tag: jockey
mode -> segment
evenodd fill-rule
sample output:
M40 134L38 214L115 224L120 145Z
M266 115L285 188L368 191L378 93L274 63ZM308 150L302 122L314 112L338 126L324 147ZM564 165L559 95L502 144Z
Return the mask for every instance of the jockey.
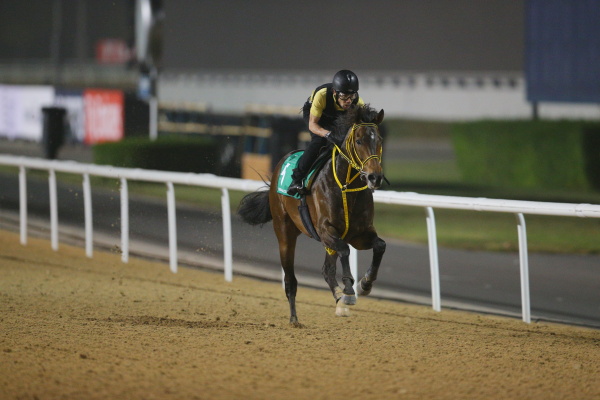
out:
M297 165L292 174L292 180L287 193L293 196L303 191L303 180L317 157L321 148L327 145L327 141L334 142L331 133L338 116L343 114L354 105L364 105L364 101L358 96L359 82L356 74L348 70L341 70L334 75L332 83L323 84L315 89L303 106L303 116L311 135L311 140L303 154L299 159Z

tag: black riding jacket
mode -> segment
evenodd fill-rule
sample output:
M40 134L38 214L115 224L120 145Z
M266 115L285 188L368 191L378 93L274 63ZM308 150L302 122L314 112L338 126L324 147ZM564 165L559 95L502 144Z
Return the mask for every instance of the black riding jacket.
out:
M308 124L309 117L314 97L317 93L323 89L326 89L326 104L319 120L319 125L326 129L331 130L333 129L335 120L341 115L345 113L345 110L339 110L336 106L336 101L333 94L333 88L331 83L327 83L317 87L305 103L303 107L303 116L306 123ZM358 95L357 98L353 100L352 104L358 104L361 99Z

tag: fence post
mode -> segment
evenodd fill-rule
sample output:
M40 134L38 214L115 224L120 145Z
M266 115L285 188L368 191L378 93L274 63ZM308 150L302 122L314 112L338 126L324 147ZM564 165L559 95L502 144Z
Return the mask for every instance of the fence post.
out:
M121 258L123 263L128 263L129 253L129 218L128 195L128 181L124 178L120 178L121 210Z
M84 205L85 231L86 257L92 258L93 254L93 227L92 210L91 187L89 174L85 173L87 174L83 174L83 183Z
M169 252L170 268L173 273L177 273L178 268L177 249L177 230L176 219L175 196L174 187L172 182L166 182L167 188L168 223L169 239Z
M353 288L356 294L357 292L358 284L359 280L358 275L358 254L357 250L353 247L349 245L350 251L350 258L349 256L350 267L351 273L355 280L353 287Z
M428 239L430 262L432 297L432 306L434 310L440 312L441 308L440 279L439 276L439 266L436 229L435 218L433 210L431 207L426 207L427 219Z
M23 246L27 244L27 191L26 174L26 170L24 166L19 166L19 186L20 218L20 242Z
M229 194L227 188L222 188L221 204L222 208L223 231L224 249L224 274L226 282L231 282L232 280L233 269L232 264L232 235L231 218Z
M526 227L525 219L522 213L517 213L516 216L518 223L519 256L520 260L521 293L522 309L522 318L525 323L530 323L531 321L529 281L528 260L528 251Z
M50 212L51 234L51 247L54 251L58 251L58 221L57 198L56 174L54 169L49 169L49 182Z

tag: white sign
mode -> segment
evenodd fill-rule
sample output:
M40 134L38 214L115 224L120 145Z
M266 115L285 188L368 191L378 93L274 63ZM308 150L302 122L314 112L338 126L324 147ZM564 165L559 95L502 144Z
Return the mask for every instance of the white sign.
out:
M43 121L42 107L52 106L54 101L54 88L51 86L31 86L9 85L0 85L0 135L12 139L21 139L41 142Z

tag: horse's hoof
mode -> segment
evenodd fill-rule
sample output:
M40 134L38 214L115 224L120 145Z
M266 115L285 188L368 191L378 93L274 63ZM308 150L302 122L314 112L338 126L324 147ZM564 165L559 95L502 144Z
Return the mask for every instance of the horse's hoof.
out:
M349 317L350 315L350 311L349 307L344 304L340 302L336 307L336 316L341 317Z
M367 296L371 293L372 285L368 285L370 286L368 290L364 289L363 286L363 279L361 279L358 284L357 287L357 292L359 296Z
M355 295L351 295L343 294L340 300L345 305L351 306L356 304L357 299Z
M297 317L290 317L290 326L296 328L302 328L303 326L300 322L299 324Z
M336 311L336 316L345 317L350 317L350 310L349 306L352 306L356 304L356 296L352 295L342 294L340 298L337 300Z

